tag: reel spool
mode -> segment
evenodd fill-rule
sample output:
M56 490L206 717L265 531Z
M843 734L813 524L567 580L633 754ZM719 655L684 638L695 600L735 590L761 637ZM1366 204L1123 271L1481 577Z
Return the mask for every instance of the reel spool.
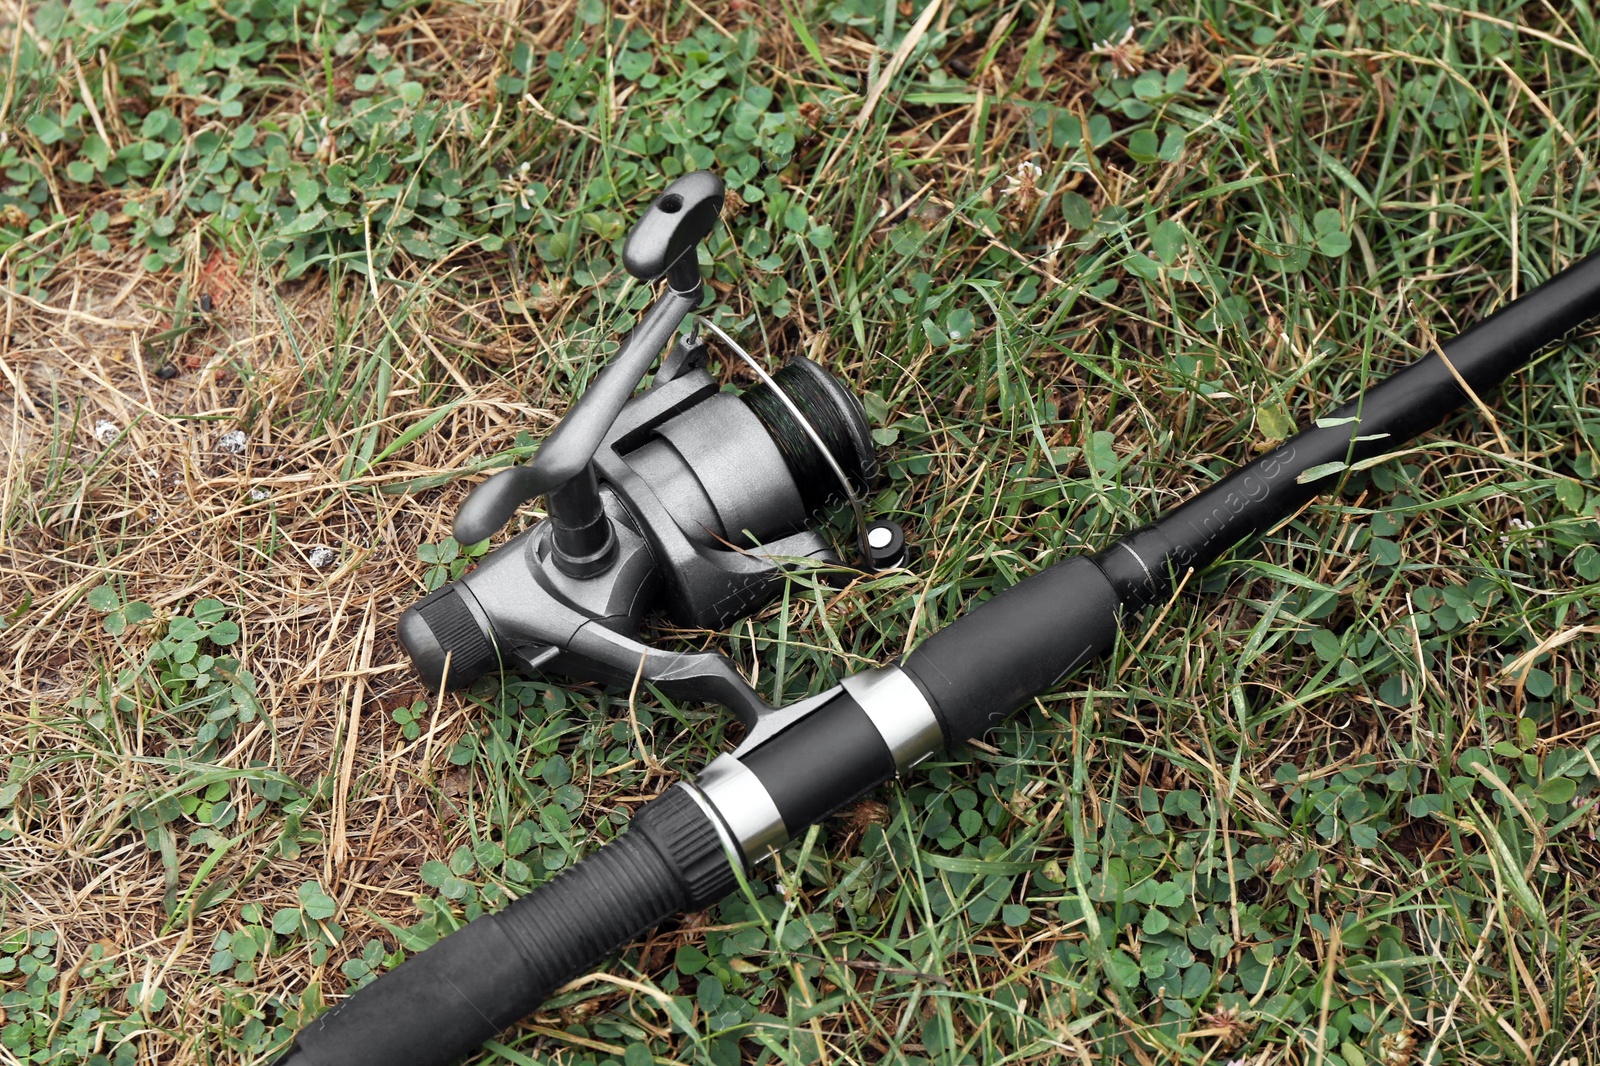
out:
M846 474L849 491L858 495L867 492L879 469L862 406L834 377L814 362L800 356L786 365L771 379L823 441L819 447L766 381L736 395L720 391L656 428L651 439L623 458L648 483L687 537L709 548L723 546L753 549L801 529L847 499L847 492L826 462L832 455Z
M466 545L489 537L532 497L546 495L548 517L485 556L474 571L426 596L403 614L398 631L419 676L431 688L462 688L490 671L506 669L628 686L638 677L672 694L729 705L751 726L769 709L726 658L714 653L681 653L648 646L634 638L645 616L657 611L680 627L721 628L771 601L788 566L841 562L816 527L841 503L851 505L868 569L881 569L861 504L879 470L863 405L838 379L809 359L797 357L771 376L718 327L703 324L756 370L761 382L738 393L724 392L706 369L706 349L696 329L677 339L646 390L633 390L703 294L694 249L712 230L722 203L722 182L706 171L675 180L630 234L623 263L644 282L666 274L669 284L612 360L549 435L530 464L500 471L474 489L455 517L455 538Z

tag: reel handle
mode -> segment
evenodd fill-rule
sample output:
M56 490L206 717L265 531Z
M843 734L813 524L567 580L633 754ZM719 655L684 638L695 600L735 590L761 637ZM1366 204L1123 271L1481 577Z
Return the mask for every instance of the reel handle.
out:
M632 394L687 315L698 307L704 291L692 250L712 232L723 204L724 184L714 173L698 170L675 180L632 229L624 249L624 265L634 277L648 282L670 272L668 288L649 309L621 349L548 436L530 463L498 472L475 488L455 515L453 533L458 543L471 544L487 539L507 523L524 503L572 484L576 489L552 498L551 519L558 532L571 531L586 535L582 549L567 552L583 565L582 577L593 571L593 560L604 562L611 539L597 490L592 485L591 461Z
M473 544L488 538L506 524L526 501L554 492L583 474L633 392L687 314L699 304L703 290L697 285L690 293L670 288L652 305L616 357L601 372L544 441L530 463L499 471L473 490L456 514L453 532L459 544ZM586 522L565 514L560 521L569 526L589 525L596 517L588 514Z

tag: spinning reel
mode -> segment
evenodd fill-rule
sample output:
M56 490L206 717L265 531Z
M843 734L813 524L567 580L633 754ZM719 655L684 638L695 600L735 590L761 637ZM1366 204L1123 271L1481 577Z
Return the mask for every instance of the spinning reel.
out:
M862 404L836 378L808 358L796 357L771 377L719 328L705 323L763 379L740 395L724 392L706 369L707 349L696 328L673 340L704 294L695 249L713 231L724 200L724 182L704 170L674 180L632 230L624 247L624 266L639 281L668 283L612 360L542 444L532 462L498 472L473 490L454 518L454 537L466 545L492 536L527 502L544 495L548 517L486 556L474 571L428 595L403 613L398 630L418 674L430 688L462 688L495 669L628 686L641 679L676 697L719 703L735 711L750 729L770 710L723 654L677 652L649 646L636 638L642 619L656 610L678 626L719 629L772 600L788 566L841 563L826 540L809 526L840 503L850 503L869 568L900 565L905 541L894 522L865 523L861 502L879 470ZM647 389L633 393L669 341L672 346Z

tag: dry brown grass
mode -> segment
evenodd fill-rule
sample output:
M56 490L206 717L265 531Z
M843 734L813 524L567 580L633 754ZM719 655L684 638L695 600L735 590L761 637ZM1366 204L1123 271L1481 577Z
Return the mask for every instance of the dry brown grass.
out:
M259 678L266 714L225 745L216 767L276 766L297 780L337 782L338 801L308 815L304 827L327 843L290 859L278 853L271 826L253 825L213 872L236 896L272 908L294 905L297 885L319 879L340 901L355 947L383 931L371 915L406 921L421 861L449 855L451 818L419 793L416 782L443 774L442 755L467 723L461 704L442 704L423 741L399 743L385 710L422 694L406 673L391 622L421 587L414 545L446 536L445 499L373 495L369 479L343 479L338 468L350 436L287 419L309 389L299 360L321 365L339 342L359 349L377 334L334 340L328 286L317 281L274 296L261 274L241 276L214 313L215 323L184 338L171 356L186 368L171 382L154 377L140 340L167 327L179 279L147 275L134 263L88 263L63 269L70 282L47 308L8 300L11 339L6 356L29 390L12 394L4 499L26 500L57 472L70 483L0 547L8 605L31 596L33 624L4 634L3 747L55 766L31 779L32 802L51 814L7 844L7 867L27 911L8 915L7 928L55 928L63 968L99 941L131 972L165 988L180 1017L215 1018L224 993L207 973L212 935L236 917L236 906L213 909L174 928L166 912L174 884L186 885L211 850L179 842L168 864L126 825L127 807L154 792L180 788L185 776L168 763L170 736L138 715L93 730L66 703L93 686L95 672L126 660L127 647L105 633L84 595L110 581L156 608L156 621L208 596L235 606L245 631L238 655ZM413 465L428 470L458 465L495 426L537 418L504 389L488 389ZM262 966L263 987L305 987L305 959L285 956ZM147 1061L201 1061L208 1050L151 1043ZM249 437L244 455L227 454L216 441L235 428ZM109 449L94 436L98 421L114 423L121 436ZM317 547L334 548L337 561L320 571L307 561ZM411 420L403 388L394 389L394 419ZM254 800L241 780L230 798L247 812ZM52 440L49 404L58 404L61 439ZM274 303L288 311L289 342ZM268 536L283 545L269 555L261 549Z

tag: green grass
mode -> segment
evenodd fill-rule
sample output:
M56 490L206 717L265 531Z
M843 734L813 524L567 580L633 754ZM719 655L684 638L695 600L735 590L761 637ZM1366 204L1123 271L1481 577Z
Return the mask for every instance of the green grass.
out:
M0 13L0 252L5 476L0 493L0 1061L265 1063L309 1014L475 915L531 888L621 830L631 809L726 748L733 731L712 709L513 679L435 700L408 678L392 627L405 605L468 562L445 537L470 475L530 454L649 299L619 268L627 224L673 174L714 165L738 198L707 256L718 321L772 365L796 351L817 357L864 395L887 463L872 510L904 521L918 551L909 569L835 588L797 577L778 604L720 634L662 629L666 644L727 651L765 695L791 700L904 651L985 594L1146 521L1302 424L1592 249L1600 31L1587 4L1449 3L947 3L925 23L919 1L709 5L212 4L40 5ZM633 946L599 979L570 989L473 1061L515 1063L1069 1062L1315 1064L1585 1062L1600 1058L1596 720L1600 658L1600 401L1592 336L1557 346L1492 400L1493 420L1463 416L1190 582L1161 618L1011 724L813 829L739 895Z

